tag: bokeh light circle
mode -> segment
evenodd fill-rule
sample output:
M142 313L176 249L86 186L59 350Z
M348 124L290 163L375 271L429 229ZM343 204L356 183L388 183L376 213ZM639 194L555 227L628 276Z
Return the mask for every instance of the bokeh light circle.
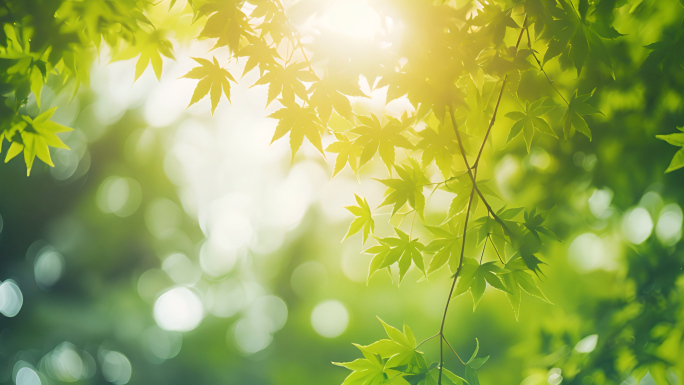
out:
M341 302L337 300L327 300L318 304L313 310L311 316L311 322L312 326L317 333L323 337L332 338L338 337L340 335L346 330L349 323L349 313L345 305Z
M203 319L204 311L202 303L199 297L192 291L186 287L176 287L169 290L160 296L155 303L154 308L154 319L163 330L185 332L195 329Z

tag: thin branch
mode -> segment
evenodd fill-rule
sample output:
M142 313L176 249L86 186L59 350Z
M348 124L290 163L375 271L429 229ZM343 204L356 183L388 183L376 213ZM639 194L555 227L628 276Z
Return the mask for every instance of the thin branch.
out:
M461 271L464 257L466 240L466 234L473 198L476 191L487 207L490 212L497 218L477 188L476 180L478 168L476 168L490 132L495 120L498 109L506 83L507 76L506 74L502 86L492 118L474 165L475 170L474 174L466 158L459 132L455 124L454 127L465 163L472 180L472 187L466 210L466 215L464 223L464 229L459 262L456 272L454 275L445 307L440 327L439 335L444 336L444 328L447 314L451 298L453 294L460 271ZM441 385L444 360L443 353L443 344L444 338L440 338L440 355L438 381L438 385ZM526 13L523 23L516 45L516 51L526 28L527 15ZM453 112L453 108L449 106L452 123L456 123ZM503 221L500 220L503 226Z
M508 76L508 73L504 77L494 110L489 125L475 161L472 167L470 166L466 156L465 151L455 118L453 107L449 105L449 112L451 119L453 128L457 137L462 156L473 184L473 188L477 193L480 198L489 212L499 224L503 227L506 232L510 234L510 232L504 222L495 213L479 189L477 188L475 174L473 176L472 169L476 169L478 165L488 138L495 121L505 87ZM523 21L521 30L516 42L515 49L517 50L521 41L523 34L527 29L527 14L526 14Z
M474 175L471 170L476 166L471 167L467 159L460 134L456 123L452 106L449 106L449 113L457 138L463 159L468 170L467 173L469 174L474 190L478 195L490 214L503 228L507 233L511 234L506 225L496 214L477 186L476 179L477 168ZM480 155L486 142L487 138L486 136L480 148ZM505 84L505 80L500 93L500 96L503 91ZM494 118L493 116L491 126L493 124ZM497 103L497 110L498 108L498 101ZM494 113L496 115L496 109Z
M415 210L414 209L414 213L411 223L411 225L409 234L409 238L410 240L412 236L412 232L414 225L417 211Z
M456 273L454 274L452 283L444 310L439 334L443 336L443 334L447 313L452 296L460 271L461 271L465 250L467 227L476 185L473 183L466 211L466 215L464 223L464 231L462 236L463 240L462 240L459 264ZM441 385L443 362L443 337L440 341L440 360L438 380L438 385ZM475 177L476 179L477 170L475 170ZM469 168L468 167L470 173L470 166Z
M482 264L483 257L486 249L487 244L489 237L485 239L485 241L482 251L480 259L480 264Z
M290 23L289 18L286 17L287 23L291 29L297 44L293 44L293 52L298 48L299 48L308 66L311 73L315 76L317 80L321 80L316 74L309 59L304 50L301 41L301 37L297 29ZM285 14L285 8L280 0L274 0L280 9L283 14Z
M500 262L505 265L505 263L502 258L498 251L497 247L496 246L493 241L491 241L491 234L487 236L489 238L493 246L498 257Z
M491 214L494 219L502 226L503 230L511 236L514 233L510 232L510 231L505 223L494 211L475 184L474 184L476 192L478 193L478 195L490 214Z
M302 45L300 36L299 35L297 31L296 33L298 42L298 46L305 60L306 61L310 71L319 81L320 79L316 74L312 67L312 65L306 54Z
M399 222L398 227L402 225L404 220L405 220L407 215L411 213L416 211L415 209L411 209L413 210L407 212L403 214L399 213L395 214L396 215L403 215L403 216ZM414 218L415 220L415 215ZM391 220L391 217L390 218Z
M441 184L435 184L433 188L428 197L432 197L432 196L435 192L439 186Z
M429 337L421 342L422 343L418 344L414 350L416 350L425 343L434 338L441 335L438 333L434 335L430 337Z
M445 336L442 335L442 337L446 343L462 364L465 365L465 363L461 358L459 355L448 341Z
M550 86L551 86L567 105L569 105L569 103L565 97L562 94L555 86L549 77L547 73L543 68L542 64L536 55L536 53L533 49L531 45L531 40L529 30L528 28L527 33L528 47L532 53L532 54L540 69L540 70L545 76Z
M492 117L488 128L486 132L485 137L479 151L476 159L474 163L474 167L477 167L487 140L495 121L498 110L508 76L506 73L502 85ZM526 24L527 20L527 14L526 14L523 21L521 30L516 43L515 48L516 53L522 37L524 32L527 28Z

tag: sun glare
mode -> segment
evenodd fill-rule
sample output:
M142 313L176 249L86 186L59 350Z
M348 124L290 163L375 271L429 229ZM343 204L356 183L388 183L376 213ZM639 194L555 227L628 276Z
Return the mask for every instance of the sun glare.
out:
M376 33L380 32L380 17L374 9L368 5L367 0L339 0L334 2L330 8L325 13L322 20L324 26L333 31L351 37L361 39L372 39Z

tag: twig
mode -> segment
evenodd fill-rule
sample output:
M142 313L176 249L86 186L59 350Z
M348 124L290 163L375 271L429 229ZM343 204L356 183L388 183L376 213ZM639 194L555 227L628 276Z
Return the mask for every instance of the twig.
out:
M460 272L462 267L466 237L466 230L475 190L473 183L467 207L466 216L464 224L464 229L462 245L459 262L456 273L454 274L452 283L444 310L439 334L443 336L444 327L447 313L452 295ZM442 372L443 366L443 337L440 341L440 359L438 379L438 385L441 385Z
M438 333L434 335L430 337L429 337L421 342L422 343L418 344L414 350L418 349L421 346L425 343L434 338L441 335Z
M498 110L508 76L506 73L502 85L492 117L484 138L482 146L481 146L476 159L474 163L473 167L477 167L483 151L484 147L492 128L495 121ZM527 20L527 14L526 14L523 21L521 30L516 43L515 47L516 53L519 46L522 36L524 32L527 28L526 24Z
M465 365L465 363L461 358L459 355L448 341L445 336L442 336L442 337L446 343L462 364Z
M490 235L488 235L488 237L490 240L493 246L498 257L500 262L505 265L505 263L502 258L498 251L497 247L496 246L492 240Z
M414 213L411 223L411 225L409 234L409 238L410 240L412 236L412 232L414 225L417 211L415 210L414 209Z
M467 173L469 174L473 187L473 188L480 198L490 214L504 229L507 233L511 234L506 225L496 214L483 195L477 186L476 179L477 168L474 175L471 170L476 166L471 167L467 159L460 134L460 131L458 130L453 111L453 107L449 106L449 112L461 151L462 156L466 166L468 169ZM481 153L487 138L486 136L480 148L480 153ZM505 82L502 86L502 91L504 90ZM494 116L493 115L491 126L494 120ZM496 109L494 113L496 115ZM498 109L498 102L497 107Z
M476 191L487 207L490 213L497 218L493 211L477 188L476 179L478 170L477 166L488 137L495 120L498 109L506 83L507 74L504 79L494 112L481 146L475 162L471 168L467 160L458 129L455 123L455 118L453 112L453 108L449 106L452 123L454 123L454 129L456 133L462 155L472 181L472 186L470 195L466 210L466 215L464 223L464 230L459 262L456 272L454 275L445 307L440 327L439 335L441 335L440 342L440 356L438 376L438 385L441 385L444 360L443 354L444 328L447 314L451 298L460 272L462 267L465 250L466 238L466 232L473 199ZM526 29L527 13L524 18L522 27L515 46L517 51L523 33ZM499 219L500 223L505 227L505 224ZM476 172L471 172L474 167Z
M488 236L485 240L485 241L482 251L480 259L480 264L482 264L483 257L486 249L487 243L489 238Z
M292 31L293 36L296 40L296 44L293 43L294 48L293 51L299 48L308 66L310 71L318 81L320 79L316 74L309 59L304 50L301 41L301 37L297 29L290 23L288 18L285 18ZM283 14L285 14L285 8L280 0L274 0Z
M543 68L542 64L536 55L535 51L532 48L531 44L531 40L529 32L529 28L527 31L528 47L532 53L533 56L539 67L541 72L544 74L550 86L551 86L567 105L569 105L569 102L567 100L555 86L544 69Z

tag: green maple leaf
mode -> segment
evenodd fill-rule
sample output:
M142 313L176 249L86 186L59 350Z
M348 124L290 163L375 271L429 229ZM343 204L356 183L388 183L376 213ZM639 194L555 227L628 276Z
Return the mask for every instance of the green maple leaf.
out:
M29 176L36 156L45 163L54 167L50 154L48 146L58 148L69 149L56 134L63 132L71 131L72 129L49 120L55 112L56 106L33 118L26 116L22 116L22 120L13 125L8 132L7 139L12 143L5 158L6 163L23 151L24 153L24 158L27 168L27 176Z
M624 35L616 30L612 25L616 8L620 8L627 3L622 2L618 2L615 0L601 0L595 3L595 7L593 14L597 20L592 25L593 29L602 37L608 39L614 39Z
M64 22L63 26L76 33L86 47L90 41L99 49L103 38L110 46L115 47L122 40L132 42L135 38L135 33L140 30L140 25L154 27L150 21L143 12L143 4L135 0L90 0L86 1L74 1L62 2L54 17Z
M383 268L388 267L397 262L399 267L400 282L413 262L424 274L425 272L423 259L421 251L425 247L416 239L410 239L409 235L400 230L395 227L395 231L398 237L378 238L379 245L369 248L363 252L376 255L372 259L370 265L368 279L378 270Z
M480 340L476 339L476 347L471 357L465 364L465 381L470 385L480 385L479 379L477 374L477 370L481 368L485 364L489 358L488 356L477 358L477 354L479 351L479 341Z
M504 234L503 230L500 224L493 218L489 216L484 216L473 221L473 227L480 226L476 234L477 236L477 240L476 244L479 245L488 238L492 238L493 234L495 239L501 237L505 242ZM497 244L497 250L502 249Z
M449 267L452 273L456 271L458 266L462 244L462 234L460 234L456 221L451 221L447 222L447 228L442 227L426 226L428 230L436 238L425 247L425 252L435 253L429 264L427 272L429 274L439 269L448 262Z
M486 55L481 58L483 61L483 69L486 73L495 75L501 78L508 74L517 78L520 72L524 71L533 67L533 65L529 62L528 57L532 55L532 51L528 49L517 49L514 47L509 47L509 49L504 51L491 51Z
M90 66L94 58L94 54L86 48L75 46L70 46L71 49L63 51L62 60L67 70L69 70L64 72L65 80L73 79L75 84L72 96L75 96L79 89L81 84L89 85L90 77Z
M675 154L670 164L665 172L667 173L678 169L684 167L684 133L672 133L674 134L662 135L656 135L657 138L665 141L673 145L681 147ZM684 131L684 127L678 127L679 131Z
M276 2L269 0L250 0L249 2L255 5L254 10L250 13L250 17L255 18L262 18L262 17L266 20L271 20L273 17L281 12Z
M337 140L329 145L326 149L326 152L337 153L333 174L333 177L337 175L348 163L354 174L358 176L358 157L361 152L362 148L352 140L348 139L344 134L338 133L333 134Z
M204 4L199 9L199 14L207 15L208 18L204 28L199 36L202 38L219 38L214 48L227 46L231 53L236 53L239 49L240 41L242 36L248 36L253 32L245 14L241 11L242 1L233 0L221 1L214 0L214 1Z
M539 288L531 274L527 272L528 268L524 260L520 256L515 256L508 261L503 269L499 273L500 278L507 290L506 294L513 308L517 320L518 318L521 299L521 292L523 291L546 302L551 303Z
M190 103L188 107L194 104L210 93L210 97L212 106L212 116L223 93L230 103L230 85L229 80L235 82L235 80L229 72L221 67L215 57L213 57L213 62L202 58L192 58L202 66L194 68L184 75L183 78L200 79L193 93Z
M439 117L443 117L448 106L464 105L464 92L455 84L461 72L460 65L449 58L446 58L442 55L432 60L409 61L399 72L392 66L388 66L375 86L377 89L388 85L387 94L387 102L401 97L405 95L414 106L420 105L421 110L417 115L422 116L431 110ZM440 52L450 52L441 47ZM435 66L435 62L440 62L440 66ZM426 76L429 72L430 76Z
M456 136L450 123L440 124L436 130L429 126L422 130L417 132L418 136L422 139L416 144L415 148L423 151L421 160L423 167L426 167L434 161L438 167L443 176L447 179L451 174L451 170L454 158L460 151Z
M416 339L412 331L407 325L403 325L403 332L387 324L379 318L389 338L378 340L367 346L355 345L363 354L365 358L346 363L335 363L336 365L343 366L353 371L345 380L345 384L364 385L397 384L406 385L406 384L417 385L437 384L434 374L437 367L437 363L428 366L424 358L423 353L416 350ZM458 385L463 385L463 379L445 369L446 378L451 382L444 382L444 384L452 383Z
M291 38L294 36L294 32L292 28L289 20L285 14L280 12L273 16L273 17L270 21L262 23L259 27L261 37L270 36L277 46L281 43L282 39L286 37Z
M490 35L489 40L498 45L503 44L506 28L520 28L511 17L512 7L504 11L498 5L483 3L484 7L478 11L476 16L471 21L472 25L482 27L486 30L486 33Z
M348 79L340 79L332 77L328 77L314 83L311 89L312 93L310 102L316 109L323 123L327 123L332 113L333 109L341 116L348 120L353 120L352 106L347 96L365 96L354 82Z
M416 211L422 219L425 205L425 197L423 193L423 188L429 181L415 160L410 159L410 164L395 166L399 178L384 179L379 181L388 187L385 198L380 207L387 205L393 205L392 216L407 203Z
M309 100L308 92L303 82L313 82L317 81L316 75L311 72L306 62L292 63L286 67L277 64L268 68L268 72L252 85L252 86L269 84L268 91L267 106L281 94L283 100L290 103L294 103L295 99L295 95L303 100Z
M537 214L535 207L530 211L524 213L524 226L541 242L539 234L543 234L557 241L560 241L560 238L552 231L548 227L542 226L545 221L545 219L541 213Z
M41 104L41 90L48 74L52 70L52 66L49 61L49 49L42 52L31 52L31 39L32 35L29 31L20 29L18 25L13 25L6 23L3 27L3 31L6 37L6 46L0 45L0 59L8 59L15 64L8 67L5 72L12 81L27 82L29 87L18 87L15 91L15 105L23 104L31 91L35 95L38 108Z
M421 353L416 351L416 339L409 327L405 324L402 332L377 318L382 324L389 338L377 341L367 346L354 344L362 353L364 357L350 362L333 364L352 370L351 374L346 378L342 385L404 385L408 382L403 378L405 370L411 370L416 366L427 371L427 367Z
M450 380L453 385L462 385L465 383L464 382L469 385L470 385L465 379L457 375L445 368L444 367L443 371L447 379ZM431 385L438 383L433 379L433 383Z
M680 25L675 37L667 36L662 40L645 46L645 48L651 50L648 56L644 61L641 68L647 70L653 69L657 69L661 71L672 69L675 71L680 71L684 62L684 22Z
M401 121L395 118L389 118L388 122L383 126L377 116L371 113L371 117L356 115L362 124L349 131L360 136L354 141L363 148L359 162L361 167L369 162L378 151L381 158L390 171L394 165L395 159L395 147L408 148L414 147L402 133L407 129L407 125Z
M596 32L574 8L567 0L557 0L561 5L562 9L554 8L553 11L554 20L547 26L542 37L550 39L547 50L543 59L543 65L555 56L563 55L569 59L575 67L579 76L586 60L589 55L589 52L608 68L612 76L614 76L611 61L601 38Z
M384 384L388 383L383 360L379 355L370 353L368 349L360 345L354 344L362 353L364 356L363 360L360 358L350 362L334 363L333 364L344 367L353 371L345 379L342 385L355 385L378 384ZM393 373L395 377L398 373Z
M466 96L464 100L467 106L466 127L473 128L475 132L487 127L490 121L495 104L496 103L492 103L492 98L496 96L490 89L495 86L490 82L485 81L485 73L479 70L476 74L465 77L465 84L464 88L466 92ZM464 141L464 147L468 148L466 144L469 142L464 136L471 137L461 129L461 136ZM453 126L449 125L453 130Z
M279 120L276 130L272 139L271 143L281 138L289 132L290 138L290 145L293 159L297 152L303 142L305 136L309 141L319 152L325 156L322 147L321 138L323 127L313 108L309 106L303 107L293 102L281 100L284 107L268 116Z
M151 63L155 74L159 81L161 77L163 65L162 55L172 59L174 58L172 45L169 40L165 39L161 31L155 29L153 32L136 37L136 41L142 41L141 45L130 45L115 55L112 61L125 60L131 59L139 55L136 65L135 74L135 81L141 76Z
M492 243L499 258L505 260L505 248L506 243L512 244L512 239L518 239L520 235L520 227L518 222L512 220L524 209L522 208L515 208L507 209L503 206L497 213L498 221L489 216L485 216L473 222L481 225L478 231L478 245L487 238ZM499 222L503 222L503 225Z
M346 206L345 208L357 217L351 224L349 229L344 238L346 239L350 236L355 234L363 229L363 243L365 243L369 235L373 233L374 229L374 222L370 208L365 198L361 198L355 194L356 201L359 206Z
M473 311L477 307L485 291L487 284L501 291L508 292L508 290L504 285L496 274L502 269L493 262L487 262L480 265L474 258L464 258L462 267L459 276L459 280L453 294L455 296L460 295L470 290L473 300Z
M238 54L238 57L246 57L248 58L243 71L243 75L258 67L261 77L266 70L277 65L276 59L279 59L280 57L275 48L269 47L264 40L255 36L249 35L247 37L250 44L241 49Z
M378 317L378 319L382 324L389 338L377 341L365 347L372 353L379 355L384 359L388 359L385 364L385 368L394 369L410 363L419 353L415 351L416 345L416 339L410 328L406 325L403 326L403 332L389 325Z
M526 103L524 112L514 111L507 113L506 117L516 121L509 132L507 143L522 132L524 137L528 153L529 152L535 129L540 132L558 138L558 137L546 120L540 117L542 115L555 108L557 106L548 99L544 98L531 103Z
M466 209L472 189L472 181L467 172L463 172L459 175L446 180L442 189L456 194L456 196L452 199L445 222L451 220L461 213ZM477 187L483 195L498 197L498 196L488 185L489 180L479 180L477 183ZM479 199L473 199L471 210L477 206Z
M585 116L593 114L602 114L602 112L594 107L587 103L587 101L592 95L592 93L577 96L577 92L575 92L570 101L567 109L563 117L563 129L565 140L567 140L573 134L575 129L585 135L591 140L592 138L591 131L584 117Z

